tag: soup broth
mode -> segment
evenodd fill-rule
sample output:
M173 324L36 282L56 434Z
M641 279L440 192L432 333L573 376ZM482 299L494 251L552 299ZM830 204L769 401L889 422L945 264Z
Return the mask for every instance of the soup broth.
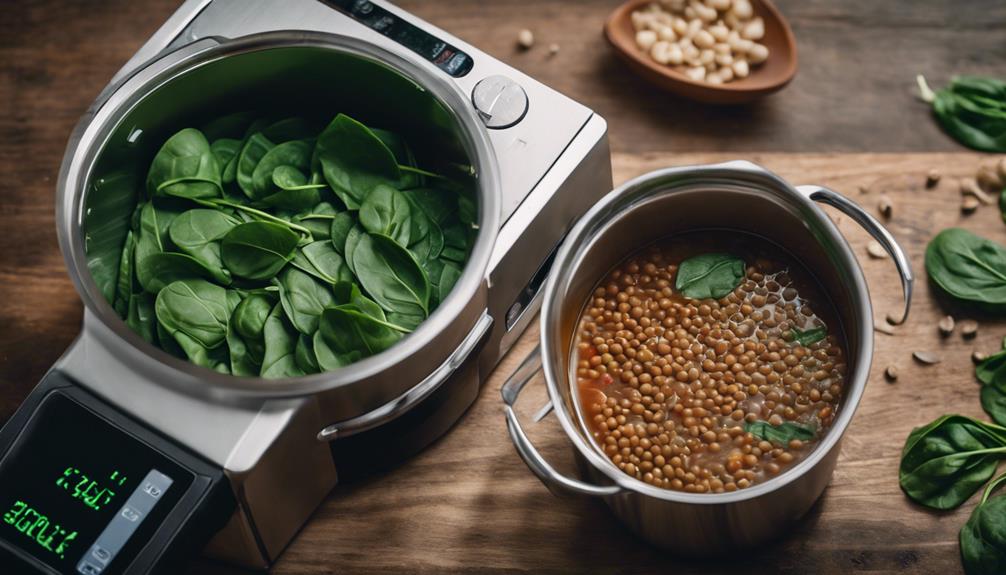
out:
M746 488L784 472L811 453L834 421L843 396L847 371L845 344L833 306L809 272L780 247L761 238L736 231L712 230L673 236L634 253L609 272L597 286L581 314L575 351L575 374L581 414L599 448L622 471L653 486L695 493L721 493ZM683 262L699 257L734 261L737 286L720 297L691 298L680 290L678 274ZM707 274L726 273L720 267Z

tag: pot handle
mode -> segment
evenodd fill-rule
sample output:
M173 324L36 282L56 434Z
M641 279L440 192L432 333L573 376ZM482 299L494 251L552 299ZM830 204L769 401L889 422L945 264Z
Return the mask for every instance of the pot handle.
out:
M813 201L817 201L831 206L841 211L863 227L887 252L893 259L900 275L904 300L904 307L902 315L897 324L903 324L907 319L910 308L913 290L914 276L909 258L889 231L859 205L831 189L815 185L796 186L797 191Z
M395 419L413 408L443 385L468 358L484 339L493 324L493 319L485 309L473 328L450 357L420 383L397 398L371 411L357 417L328 425L317 433L317 439L322 442L328 442L360 433L377 427Z
M542 362L539 345L527 357L502 386L501 392L505 405L508 432L518 454L527 466L550 491L557 495L571 494L597 496L610 496L621 492L622 488L616 485L608 486L597 486L567 477L556 470L545 460L533 445L521 426L517 415L513 407L522 389L541 369Z

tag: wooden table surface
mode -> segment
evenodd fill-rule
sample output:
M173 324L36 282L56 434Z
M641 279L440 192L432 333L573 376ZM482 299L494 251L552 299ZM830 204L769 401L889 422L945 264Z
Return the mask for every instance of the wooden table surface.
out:
M778 1L798 37L801 67L795 81L783 93L741 108L717 108L681 101L655 91L622 68L600 37L600 27L614 1L408 0L400 4L595 109L608 119L616 182L657 167L744 157L761 162L795 182L827 184L872 208L881 190L894 199L895 212L889 226L911 254L920 278L912 320L894 336L878 335L870 386L845 440L836 474L823 499L791 536L753 556L729 562L680 561L637 543L598 502L553 498L525 468L506 439L498 390L506 372L517 364L538 333L532 327L487 384L475 406L448 436L406 464L373 480L336 489L278 563L275 573L437 573L542 572L713 573L742 569L755 573L960 573L956 536L972 505L943 515L924 511L908 503L896 486L898 453L909 429L948 411L981 415L969 357L972 348L996 350L1006 324L984 321L977 340L939 339L934 324L943 313L960 313L929 295L920 257L927 240L940 228L959 224L1000 242L1006 241L1006 231L994 207L962 218L952 176L970 175L984 157L967 152L941 134L912 94L914 73L923 72L937 85L954 73L1006 74L1006 4L997 0L891 2L808 0ZM71 127L112 74L176 7L176 0L91 1L17 0L5 2L0 15L0 400L0 422L6 419L77 333L82 312L56 244L53 213L54 181ZM836 217L866 270L878 318L899 305L897 282L890 260L870 260L865 253L866 235L845 217ZM532 435L548 458L569 470L570 458L556 422L552 418L532 427ZM533 28L539 44L527 53L513 49L517 29ZM914 350L939 351L944 363L927 368L911 362ZM948 175L938 190L922 191L924 173L935 166ZM544 401L542 386L533 386L522 403L525 415ZM230 573L231 569L202 559L193 563L192 573ZM902 375L896 384L886 384L880 374L886 365L898 365ZM555 41L562 49L550 58L544 48Z

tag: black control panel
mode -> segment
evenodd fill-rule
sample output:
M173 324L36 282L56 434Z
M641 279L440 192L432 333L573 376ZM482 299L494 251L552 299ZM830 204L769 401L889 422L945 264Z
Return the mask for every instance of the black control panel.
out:
M235 505L222 471L152 432L73 383L56 371L48 375L0 432L0 566L15 566L13 572L56 573L62 575L97 575L151 572L176 558L181 559L196 551L227 520Z
M384 8L366 0L321 0L325 3L407 48L435 65L453 77L462 77L472 69L473 63L471 56L397 16Z

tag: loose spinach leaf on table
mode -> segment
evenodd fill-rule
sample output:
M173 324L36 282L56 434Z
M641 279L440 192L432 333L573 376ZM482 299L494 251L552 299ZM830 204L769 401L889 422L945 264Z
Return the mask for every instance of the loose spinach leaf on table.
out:
M982 384L980 398L983 409L995 422L1001 425L1006 425L1006 339L1004 339L1003 349L999 352L988 357L977 364L975 370L976 377Z
M937 509L950 509L959 506L978 490L994 473L999 460L1006 456L1006 428L959 415L946 415L925 426L914 429L907 438L903 451L899 472L900 486L908 497L920 504Z
M680 265L677 272L675 283L675 288L688 298L695 299L718 299L724 297L733 291L741 282L745 275L745 265L742 259L727 253L709 253L686 259Z
M353 255L356 273L364 290L387 312L395 312L405 323L399 324L411 329L415 327L428 315L430 294L430 285L425 273L408 250L402 247L389 237L377 234L363 234Z
M192 128L187 128L180 131L167 140L155 156L147 176L147 193L149 197L164 196L172 196L186 198L214 198L222 195L221 169L209 143L200 131Z
M815 430L807 426L791 422L787 422L777 425L773 425L765 421L759 421L749 422L745 421L743 425L744 431L750 433L759 439L764 440L781 445L788 445L790 441L797 439L803 441L807 441L812 440L815 436Z
M970 518L960 531L959 540L962 560L966 575L1000 575L1006 572L1006 496L989 497L1000 486L1006 482L1006 474L1001 474L987 486L979 503L972 512Z
M263 280L272 278L291 260L300 238L288 228L276 223L257 221L238 225L223 237L221 245L222 260L231 273L239 277L252 280Z
M932 103L934 113L945 131L960 142L975 149L990 152L1006 152L1006 82L988 77L961 76L953 78L948 86L934 93L925 86L923 97Z
M1006 393L1000 387L992 385L984 385L980 393L980 401L983 409L993 421L1000 425L1006 425Z
M925 256L925 266L930 279L944 291L954 298L982 306L994 312L1006 312L1006 248L998 244L958 228L950 228L940 232L928 244Z

